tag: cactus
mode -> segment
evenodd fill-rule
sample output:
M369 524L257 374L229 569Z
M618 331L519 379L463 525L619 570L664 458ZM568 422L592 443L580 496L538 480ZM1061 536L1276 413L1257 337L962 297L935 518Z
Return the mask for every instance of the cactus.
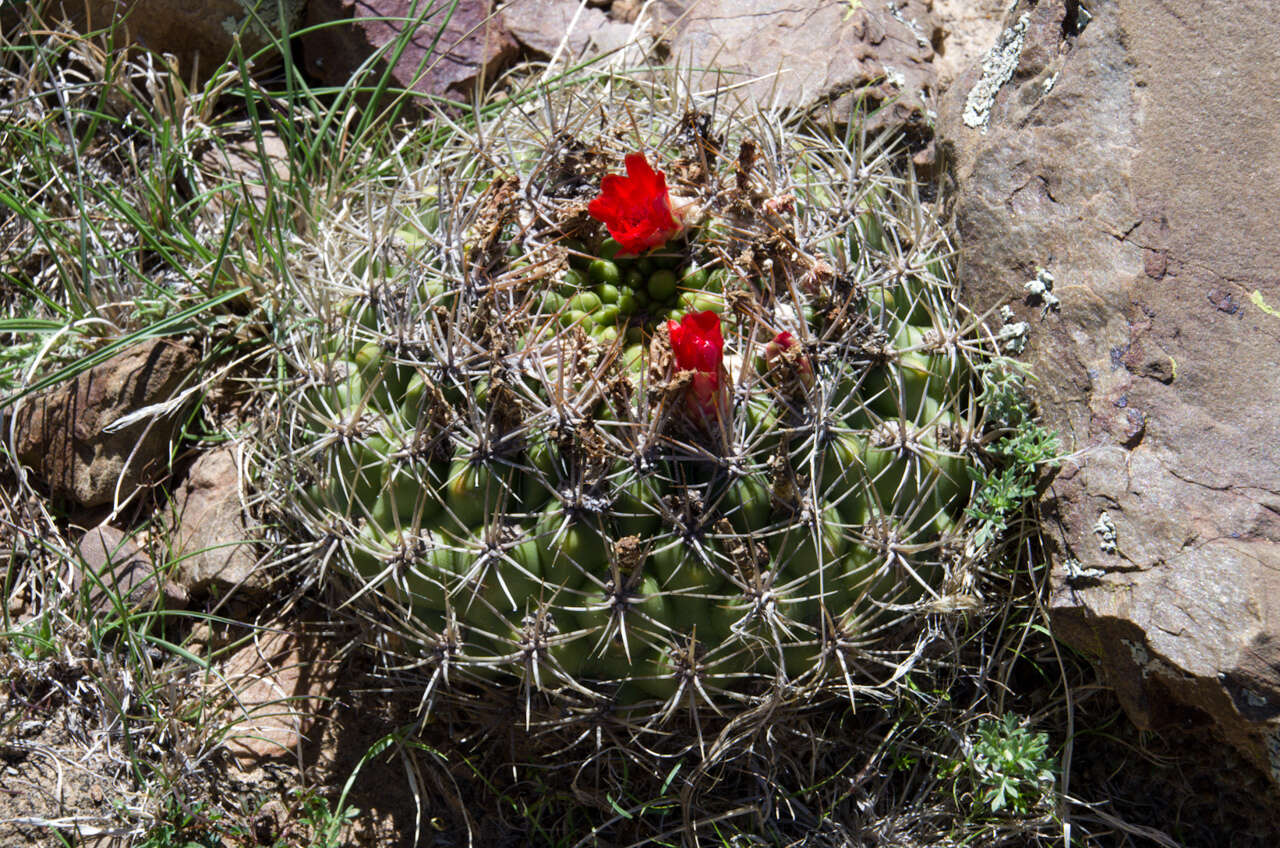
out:
M911 627L963 579L966 510L984 457L977 365L985 354L972 318L952 301L946 238L921 205L912 173L886 146L762 118L721 126L650 91L652 108L634 128L623 109L603 128L536 127L512 109L488 120L482 156L458 139L403 175L379 215L383 241L340 238L331 278L313 286L301 306L322 316L317 330L297 336L287 354L299 378L281 398L284 446L268 473L286 484L284 510L325 547L324 563L355 598L374 604L453 685L471 679L603 700L656 718L704 700L719 708L784 692L802 696L885 683L915 645Z

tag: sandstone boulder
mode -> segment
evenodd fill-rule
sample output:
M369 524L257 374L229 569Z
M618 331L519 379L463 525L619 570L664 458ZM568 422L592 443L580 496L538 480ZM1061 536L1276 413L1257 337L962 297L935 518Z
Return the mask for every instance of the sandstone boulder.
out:
M377 52L371 83L380 78L390 62L390 86L453 99L465 99L481 78L492 79L516 53L516 44L493 13L493 0L309 0L306 16L308 31L301 37L307 70L328 85L342 85ZM398 55L390 52L407 25L412 30Z
M1171 723L1212 725L1274 779L1280 780L1280 449L1275 409L1280 390L1280 149L1273 129L1280 120L1280 71L1270 54L1280 34L1280 20L1264 6L1212 0L1100 0L1085 7L1073 0L1021 1L1011 10L996 48L954 84L941 108L939 138L953 159L963 298L981 310L1005 302L1034 327L1024 356L1039 379L1035 392L1046 418L1071 452L1045 503L1058 548L1053 557L1052 623L1058 636L1093 656L1141 728ZM1054 279L1057 308L1028 295L1024 285L1043 267Z
M617 50L627 44L633 33L633 28L625 22L615 20L599 9L582 5L576 0L512 0L502 8L502 23L515 39L531 51L546 57L556 56L572 61Z
M168 340L149 340L124 351L66 383L22 400L14 416L15 450L20 461L32 469L55 497L69 499L90 508L129 498L139 486L152 482L167 471L169 445L180 420L179 409L155 408L174 399L189 380L198 357L188 346Z
M932 40L935 25L926 0L907 0L895 3L840 3L827 0L797 0L783 4L773 0L663 0L656 9L661 26L670 33L671 60L685 67L709 69L694 74L693 87L707 90L715 85L745 85L744 92L755 103L803 110L835 98L837 118L847 118L862 97L874 104L889 103L877 120L927 137L931 121L928 103L935 87Z

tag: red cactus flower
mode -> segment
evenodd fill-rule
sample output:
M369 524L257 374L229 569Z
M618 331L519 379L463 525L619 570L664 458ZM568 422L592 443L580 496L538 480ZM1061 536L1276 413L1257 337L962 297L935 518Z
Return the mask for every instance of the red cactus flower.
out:
M668 321L667 326L677 370L694 372L694 377L689 389L689 400L692 406L706 414L714 414L724 347L719 317L713 310L686 314L680 322Z
M610 234L621 246L621 254L638 254L663 244L680 232L682 225L674 213L664 173L652 169L641 152L626 155L625 162L627 177L609 173L601 181L601 194L590 202L587 209L590 215L605 224Z

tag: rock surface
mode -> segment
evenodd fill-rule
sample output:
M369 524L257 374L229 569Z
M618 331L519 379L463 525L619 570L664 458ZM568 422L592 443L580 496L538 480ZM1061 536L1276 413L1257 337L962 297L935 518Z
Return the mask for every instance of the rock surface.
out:
M1138 726L1211 724L1275 780L1280 780L1280 450L1275 408L1280 389L1280 154L1273 129L1280 120L1280 69L1269 54L1280 35L1280 20L1263 6L1211 0L1100 0L1084 10L1073 0L1021 1L1004 22L1023 33L1006 83L997 86L984 132L976 91L984 75L999 82L999 69L972 68L951 89L941 111L940 137L953 158L964 298L979 310L1007 302L1033 329L1026 352L1043 412L1071 452L1045 502L1059 547L1053 558L1052 622L1059 637L1094 656ZM1028 298L1023 286L1042 266L1053 275L1059 309Z
M302 746L308 742L327 698L336 685L339 668L333 641L311 632L299 623L291 623L278 630L264 630L249 644L232 655L222 667L220 678L233 695L229 700L225 719L230 727L226 743L242 769L248 771L270 760L292 760L301 766Z
M223 447L208 452L196 460L175 496L173 555L175 559L174 580L192 595L203 595L212 591L220 596L232 590L254 594L265 588L267 581L257 562L251 536L244 521L239 470L233 448Z
M102 30L113 24L132 40L157 52L172 53L178 57L184 76L206 78L230 57L238 38L244 57L250 57L269 44L287 28L294 29L305 0L262 0L133 0L60 0L58 4L83 31Z
M72 585L77 592L87 584L88 602L92 608L103 614L111 613L116 609L117 601L127 609L135 609L152 604L162 590L165 608L179 608L187 602L185 592L178 586L168 581L159 583L151 560L138 546L133 538L128 537L122 531L105 523L87 531L77 545L81 561L73 564Z
M126 350L70 381L24 400L15 413L15 448L19 460L34 470L55 497L71 499L88 508L113 502L118 487L120 500L128 498L141 485L154 481L167 470L168 447L180 416L172 412L120 425L121 418L149 406L171 400L189 379L198 358L186 345L166 340L150 340Z
M932 10L938 26L935 39L935 64L939 89L948 89L960 73L981 60L982 54L995 43L1002 26L1004 14L1009 4L1006 0L934 0Z
M708 89L719 83L732 85L747 82L745 94L760 105L804 109L837 97L835 112L839 118L848 117L860 97L891 104L879 118L881 122L925 134L930 123L928 103L936 84L931 41L935 26L926 1L910 0L894 3L841 3L828 0L796 0L784 4L774 0L660 0L656 10L660 26L670 32L671 60L684 66L713 69L694 76L694 88Z
M481 77L491 80L516 53L516 44L493 15L493 0L327 0L309 0L306 16L306 27L323 27L302 35L306 69L328 85L343 85L374 52L389 49L404 30L405 20L417 10L413 33L391 70L390 86L453 99L466 98ZM380 78L389 56L374 66L372 80Z
M512 0L503 7L501 14L502 23L518 42L536 53L549 57L558 55L570 61L613 51L627 44L633 33L633 27L627 23L615 20L600 9L582 5L576 0Z

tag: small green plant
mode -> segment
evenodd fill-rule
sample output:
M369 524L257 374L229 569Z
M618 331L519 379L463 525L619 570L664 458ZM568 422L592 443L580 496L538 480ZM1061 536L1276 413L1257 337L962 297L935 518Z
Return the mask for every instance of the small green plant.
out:
M7 640L15 652L30 662L43 660L55 651L52 622L48 614L42 614L23 625L20 629L0 634L0 636Z
M1011 465L993 472L985 473L977 469L970 469L971 474L980 487L972 505L966 509L967 514L980 522L974 538L974 544L979 547L995 539L1005 529L1008 519L1035 491L1034 481L1025 466Z
M982 548L1000 536L1005 530L1011 517L1035 494L1037 481L1043 469L1056 467L1061 452L1057 435L1037 422L1025 391L1023 375L1016 361L1000 358L982 368L983 390L980 400L989 421L995 429L996 438L986 449L989 454L1002 462L1001 466L989 471L973 466L966 469L977 485L977 491L965 514L978 521L972 541L976 548Z
M205 801L182 801L171 795L164 803L158 818L139 844L140 848L212 848L233 844L255 844L281 848L298 845L307 848L338 848L343 842L343 827L360 814L359 810L340 801L331 806L321 795L306 792L301 795L294 813L294 825L284 828L284 834L263 837L260 833L250 837L248 824L239 824Z
M207 806L202 802L186 804L171 796L165 803L161 819L150 830L139 844L141 848L202 848L222 845L223 828L218 826L218 815L209 813Z
M1043 732L1031 732L1015 714L1006 714L1001 720L983 719L978 723L977 732L967 739L963 755L951 760L943 770L943 776L955 779L957 788L971 795L974 808L993 814L1003 811L1025 816L1050 801L1055 780L1056 760L1048 752L1048 735Z
M341 800L332 807L324 798L318 795L310 794L303 799L298 815L299 820L306 825L310 833L309 848L337 848L342 844L343 828L360 814L360 810L353 806L345 805Z

